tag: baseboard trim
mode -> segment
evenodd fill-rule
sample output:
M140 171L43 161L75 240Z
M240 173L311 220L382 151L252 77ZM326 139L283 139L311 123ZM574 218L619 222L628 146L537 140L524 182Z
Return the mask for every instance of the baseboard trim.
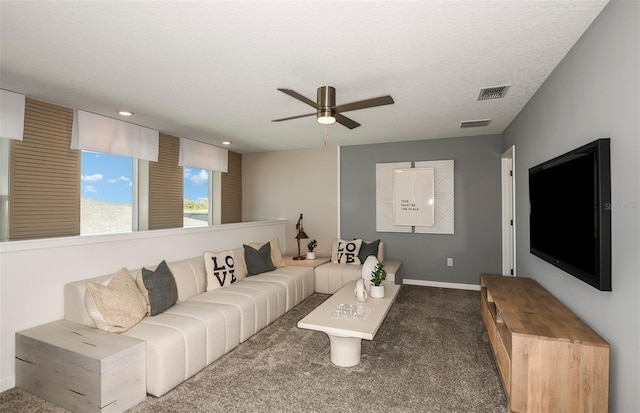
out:
M442 288L456 289L469 290L480 291L480 286L472 284L451 283L432 281L421 280L411 279L404 279L403 284L433 287Z
M0 381L0 392L3 392L10 389L15 387L15 376L10 376L12 377L5 378L1 380Z

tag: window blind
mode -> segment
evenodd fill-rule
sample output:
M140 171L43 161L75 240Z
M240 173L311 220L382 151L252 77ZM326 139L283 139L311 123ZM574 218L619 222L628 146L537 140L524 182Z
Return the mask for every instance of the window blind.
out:
M14 140L11 145L9 180L9 240L15 240L77 235L80 233L80 151L70 150L70 145L73 114L73 110L26 98L25 106L24 137L22 142Z
M183 168L178 165L180 143L179 138L163 134L159 134L159 143L158 162L149 162L149 229L179 228L183 227Z
M25 108L25 96L20 94L0 89L0 138L6 138L21 141L23 141Z
M221 174L221 224L242 222L242 155L231 151L228 154L228 173Z
M222 172L227 172L228 168L228 150L223 148L185 138L180 138L180 144L179 165L189 167Z
M77 149L124 156L157 162L158 158L159 132L155 130L130 123L80 110L75 110L73 118L73 127L71 149Z

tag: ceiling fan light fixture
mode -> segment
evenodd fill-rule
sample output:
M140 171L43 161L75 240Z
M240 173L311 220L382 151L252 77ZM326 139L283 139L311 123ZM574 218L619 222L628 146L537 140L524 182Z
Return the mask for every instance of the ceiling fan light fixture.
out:
M316 112L307 114L272 120L272 122L278 122L301 118L316 115L318 124L330 125L337 122L350 129L353 129L362 126L359 123L343 115L344 112L369 108L384 105L393 104L395 100L390 96L382 96L375 98L362 100L341 105L336 105L335 100L335 88L328 86L322 86L317 89L317 101L315 102L296 92L291 89L282 88L278 88L278 90L316 109Z
M317 122L321 124L328 125L332 124L336 122L335 116L334 115L330 109L321 109L318 111L317 118Z

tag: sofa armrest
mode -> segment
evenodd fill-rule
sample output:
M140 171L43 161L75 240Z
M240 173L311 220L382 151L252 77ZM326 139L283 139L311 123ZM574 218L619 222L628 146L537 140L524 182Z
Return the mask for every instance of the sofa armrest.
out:
M396 284L402 284L402 275L401 273L402 261L392 260L387 260L382 263L387 274L384 282Z

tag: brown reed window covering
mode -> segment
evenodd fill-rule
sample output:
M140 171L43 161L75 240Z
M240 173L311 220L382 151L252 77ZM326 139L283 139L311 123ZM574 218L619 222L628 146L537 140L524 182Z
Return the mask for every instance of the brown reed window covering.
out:
M228 151L228 173L221 173L221 224L230 223L242 222L242 154Z
M9 181L9 240L18 240L80 235L80 151L70 150L73 110L27 98L25 102L24 140L11 142Z
M178 165L180 142L179 138L160 133L159 138L159 145L158 162L149 162L149 229L183 228L183 167Z

